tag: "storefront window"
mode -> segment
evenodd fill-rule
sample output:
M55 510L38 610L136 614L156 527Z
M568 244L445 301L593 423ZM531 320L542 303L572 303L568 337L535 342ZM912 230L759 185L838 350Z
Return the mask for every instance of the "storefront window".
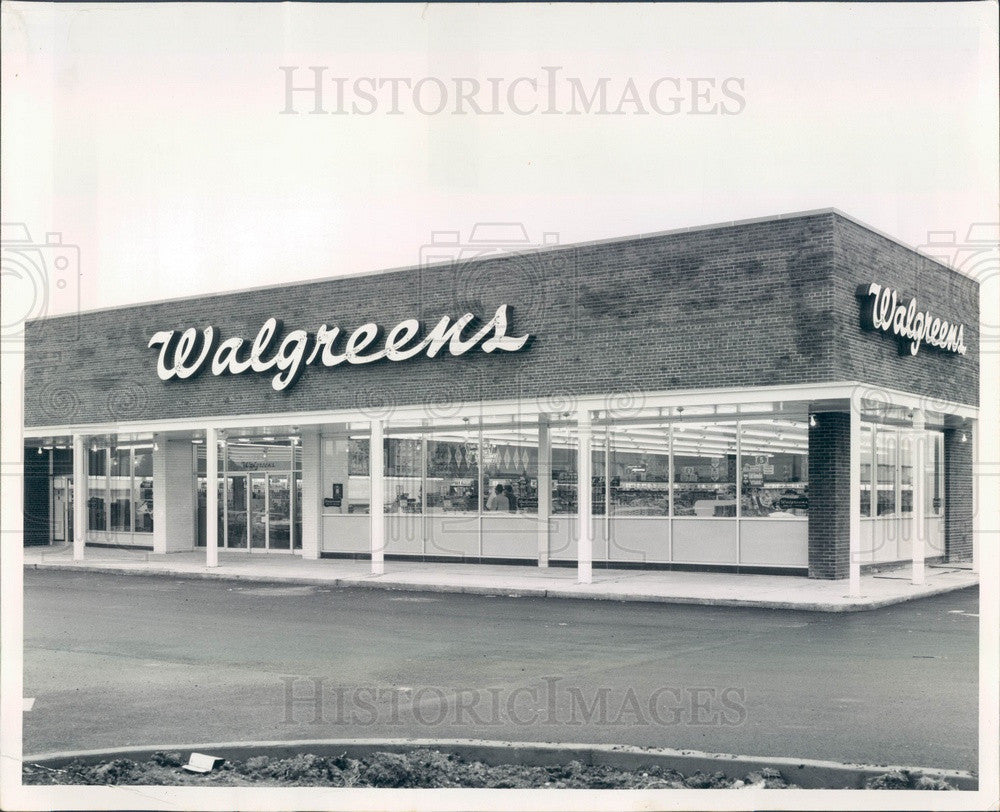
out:
M872 487L873 465L873 449L872 426L862 425L860 435L860 516L869 518L872 514Z
M428 513L475 513L477 509L479 480L478 461L478 431L465 433L431 434L427 436L427 457L426 500Z
M900 480L900 516L909 517L913 515L914 497L913 466L915 453L917 453L917 438L909 432L904 432L899 436L898 449Z
M151 447L133 448L133 503L135 507L134 527L136 532L142 532L149 533L153 532L153 452Z
M537 425L516 424L499 427L483 426L482 455L483 479L483 508L486 513L538 513L538 440Z
M104 448L90 450L88 454L88 526L89 530L102 531L107 530L107 507L108 493L107 470L107 458L108 450Z
M552 440L552 470L551 474L552 488L551 510L553 514L577 513L577 451L575 435L571 437L565 430L557 433L554 429Z
M348 451L347 512L365 514L370 513L370 439L366 437L351 437L348 442Z
M669 430L666 425L626 427L616 426L610 430L609 475L610 508L612 516L667 516L669 512L670 481ZM600 498L602 504L605 497L601 493Z
M132 505L131 470L131 458L130 449L112 449L110 460L110 529L114 532L125 532L131 530Z
M421 513L423 496L422 491L422 473L423 461L422 440L418 437L409 437L397 438L384 438L385 494L384 513Z
M322 509L324 515L367 514L370 506L369 441L367 436L352 437L345 435L327 436L322 439Z
M875 454L876 464L876 516L894 516L897 510L896 501L896 467L897 437L895 430L876 430Z
M196 474L204 476L207 470L206 461L206 449L204 443L198 443L194 445L196 457ZM217 471L221 477L225 464L225 447L220 445L217 451Z
M741 422L741 515L745 517L784 517L808 515L808 431L806 422L786 419Z
M608 459L610 452L609 445L610 439L605 432L599 434L595 433L592 449L592 515L601 516L605 515L607 509L609 485L607 481L607 473Z
M736 422L676 423L673 434L674 452L674 481L673 486L675 516L736 517Z
M943 460L943 435L939 432L928 432L926 444L925 486L926 516L943 516Z

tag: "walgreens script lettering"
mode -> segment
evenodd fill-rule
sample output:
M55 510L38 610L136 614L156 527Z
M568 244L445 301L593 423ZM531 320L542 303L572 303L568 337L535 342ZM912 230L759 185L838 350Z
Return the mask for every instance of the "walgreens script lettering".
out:
M402 320L386 334L381 349L372 351L372 346L379 340L381 328L371 321L358 327L346 338L342 352L336 352L335 343L342 333L340 327L323 325L313 334L301 329L290 330L272 351L281 330L281 322L275 318L268 319L261 327L244 357L240 357L247 340L241 337L227 338L216 347L217 332L214 327L194 328L156 332L149 341L148 348L160 348L156 373L162 381L190 379L204 369L209 360L212 375L275 372L271 381L273 390L282 391L292 386L306 367L318 362L328 368L345 363L363 365L384 359L394 362L404 361L422 354L433 359L446 345L451 356L461 356L480 345L483 352L516 352L524 348L532 337L528 334L518 337L507 336L510 306L499 305L492 319L466 338L462 333L476 318L469 312L454 321L448 316L443 317L420 340L421 324L417 319Z
M915 298L910 299L908 303L900 303L901 297L896 290L873 283L861 287L859 294L865 298L870 297L870 307L862 312L864 324L869 329L893 335L900 341L901 354L908 350L910 355L916 356L922 343L964 356L967 350L964 340L964 325L949 322L919 309Z

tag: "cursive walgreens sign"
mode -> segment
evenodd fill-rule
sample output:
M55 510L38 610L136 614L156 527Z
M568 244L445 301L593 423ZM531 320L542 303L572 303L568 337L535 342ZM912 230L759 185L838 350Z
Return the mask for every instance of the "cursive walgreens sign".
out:
M148 344L148 348L159 348L157 373L160 380L189 379L208 368L215 377L225 374L237 375L249 372L272 375L271 383L274 390L282 391L291 387L307 366L318 364L328 368L345 364L363 365L383 360L394 362L405 361L421 355L434 359L446 345L451 356L461 356L477 347L487 354L495 351L516 352L526 347L533 336L508 337L509 305L501 305L491 320L481 326L470 312L454 321L445 315L423 336L421 323L415 319L402 320L383 336L381 328L374 323L363 324L348 335L336 326L322 325L314 334L301 329L290 330L282 338L282 323L273 317L265 321L252 342L238 336L221 340L214 327L155 332Z
M904 303L897 290L872 283L858 288L858 295L862 300L862 325L865 329L892 335L899 341L900 354L916 355L923 344L965 356L967 350L964 340L964 325L939 318L930 312L920 310L915 297Z

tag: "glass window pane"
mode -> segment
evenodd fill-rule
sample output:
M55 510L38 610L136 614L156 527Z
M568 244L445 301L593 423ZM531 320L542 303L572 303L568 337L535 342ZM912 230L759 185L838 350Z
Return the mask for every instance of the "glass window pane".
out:
M293 549L302 549L302 473L297 470L294 475L294 514Z
M90 450L88 456L88 497L87 501L88 517L88 529L93 530L107 531L107 502L108 498L107 467L108 448L104 448Z
M610 433L610 490L611 514L615 516L667 516L669 512L669 430L667 424L657 425L613 426Z
M492 513L537 513L538 503L538 435L536 423L513 421L506 425L492 427L484 424L482 458L485 511Z
M194 444L196 464L195 470L196 474L202 475L206 475L206 448L204 442ZM224 447L220 447L217 451L217 470L221 473L224 469L224 459L223 457Z
M932 503L934 515L940 516L944 515L945 501L945 483L944 478L945 474L944 465L943 447L944 437L943 433L935 432L934 455L934 464L933 468L935 473L934 482L934 496Z
M914 488L913 478L915 449L916 438L909 432L904 432L899 435L898 451L900 470L900 515L907 517L912 516L913 510Z
M350 441L346 436L322 438L321 483L322 510L324 515L343 515L349 512L348 488Z
M551 512L557 514L576 513L578 509L577 504L577 457L578 441L575 429L571 432L565 427L551 429L551 456L552 460L551 481L552 485Z
M808 427L805 419L799 420L783 418L771 420L746 422L741 424L742 498L741 515L745 517L783 517L808 515Z
M289 471L292 465L292 444L288 441L262 442L241 442L237 440L227 442L222 450L226 454L228 472L255 471L265 471L284 472ZM223 470L220 451L219 472Z
M929 431L924 435L925 473L925 516L942 516L943 502L941 471L941 453L943 445L943 436L940 432Z
M110 460L110 527L111 531L125 532L131 530L132 501L131 449L115 449L111 455Z
M105 476L107 472L107 448L89 449L88 456L88 471L90 476Z
M872 512L872 487L873 465L873 450L872 429L871 425L862 425L860 435L860 516L865 517L870 517Z
M897 436L895 431L890 429L877 428L875 441L877 502L876 511L876 516L894 516L897 510L896 501L896 464Z
M153 533L153 447L143 447L133 449L133 503L135 507L134 527L136 532Z
M478 428L461 431L427 435L427 513L457 513L476 514L478 501Z
M736 515L736 422L675 423L673 432L674 454L674 508L676 516L728 517Z
M225 543L228 548L247 548L248 506L248 479L247 475L226 476L226 505L227 529Z
M196 546L203 547L207 545L206 534L206 517L207 511L206 478L199 475L196 479L197 517L198 531L196 541Z
M324 437L322 441L322 510L325 515L343 515L355 513L368 513L370 502L369 461L369 441L367 437L351 437L342 435Z
M348 442L347 513L370 513L370 481L369 477L370 453L370 437L351 437Z
M385 498L384 513L420 513L422 502L422 441L420 437L388 437L384 439Z
M608 498L606 476L606 470L607 453L606 444L607 440L604 433L595 433L592 443L592 515L605 515Z

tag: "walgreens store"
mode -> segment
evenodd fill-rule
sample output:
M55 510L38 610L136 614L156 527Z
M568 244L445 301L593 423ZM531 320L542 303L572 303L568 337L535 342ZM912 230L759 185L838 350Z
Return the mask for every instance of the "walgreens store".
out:
M466 245L442 234L418 267L187 299L157 302L33 322L26 331L25 543L72 544L78 558L91 546L124 546L162 554L203 550L208 567L231 554L370 558L375 573L416 560L576 567L585 584L596 567L703 569L840 579L867 566L966 560L972 556L972 450L978 415L978 283L831 209L580 245L532 247L498 243L481 227Z

